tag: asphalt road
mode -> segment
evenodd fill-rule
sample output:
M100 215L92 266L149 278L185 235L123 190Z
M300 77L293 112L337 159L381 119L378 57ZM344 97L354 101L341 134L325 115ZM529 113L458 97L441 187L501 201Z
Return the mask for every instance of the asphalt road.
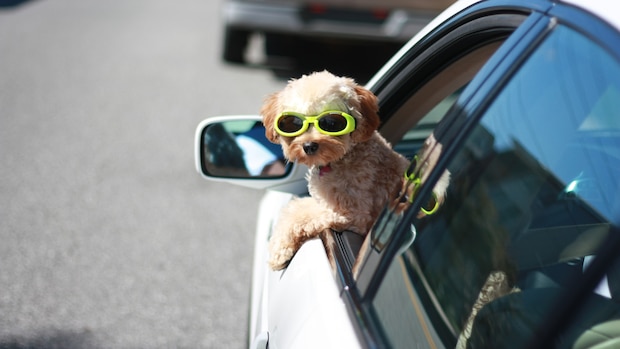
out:
M36 0L0 11L0 348L240 348L244 346L253 237L259 191L206 182L194 171L193 138L196 125L206 116L256 113L265 95L282 87L284 83L266 71L227 66L220 63L220 3L209 0Z

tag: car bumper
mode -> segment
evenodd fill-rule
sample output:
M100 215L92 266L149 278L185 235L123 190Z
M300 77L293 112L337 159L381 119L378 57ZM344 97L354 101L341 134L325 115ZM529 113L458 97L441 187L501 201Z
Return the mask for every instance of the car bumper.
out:
M384 20L379 22L345 21L340 21L329 19L314 19L310 20L304 19L303 13L304 9L299 4L272 4L252 3L237 1L230 1L225 4L223 13L226 27L269 33L275 33L318 38L333 38L355 40L384 41L391 42L405 42L414 35L434 18L437 13L427 12L420 13L409 10L400 9L389 12Z

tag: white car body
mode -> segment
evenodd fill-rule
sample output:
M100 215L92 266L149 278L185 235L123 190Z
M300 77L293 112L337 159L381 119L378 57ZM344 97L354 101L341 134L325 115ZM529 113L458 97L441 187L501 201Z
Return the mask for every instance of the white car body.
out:
M320 239L312 240L304 244L295 256L288 268L282 271L271 271L268 266L268 239L280 208L285 205L295 195L302 195L306 193L305 166L293 165L290 174L280 179L259 180L251 179L208 178L234 184L267 190L260 204L254 244L254 250L249 335L249 348L267 348L275 349L296 348L356 348L364 346L353 324L352 316L341 296L343 292L335 278L323 245ZM436 18L407 43L375 76L366 86L371 89L380 79L410 48L414 46L436 27L459 12L481 1L478 0L462 0L455 3ZM620 2L600 0L568 0L564 2L586 9L604 20L620 30ZM217 121L219 118L211 118L200 124L196 136L196 149L200 148L200 131L206 123ZM199 154L197 154L197 168L201 174ZM250 116L259 121L259 116Z

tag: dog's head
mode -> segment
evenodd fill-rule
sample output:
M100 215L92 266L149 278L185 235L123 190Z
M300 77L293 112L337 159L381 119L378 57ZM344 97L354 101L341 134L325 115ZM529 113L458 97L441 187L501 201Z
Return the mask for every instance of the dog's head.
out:
M368 140L379 126L378 106L376 96L371 92L355 83L353 79L336 76L326 71L305 75L299 79L291 80L283 90L267 97L261 109L261 113L266 131L266 136L271 142L281 144L286 158L291 161L296 161L310 166L315 165L326 165L341 158L356 144ZM303 123L307 125L305 132L292 135L279 133L276 123L280 122L280 130L284 129L283 113L298 116L295 120L296 125L301 125L302 118L319 116L326 112L338 112L342 115L346 114L349 121L324 119L324 121L308 119ZM330 127L334 127L332 121L354 123L352 131L335 135L326 134L324 128L330 133Z

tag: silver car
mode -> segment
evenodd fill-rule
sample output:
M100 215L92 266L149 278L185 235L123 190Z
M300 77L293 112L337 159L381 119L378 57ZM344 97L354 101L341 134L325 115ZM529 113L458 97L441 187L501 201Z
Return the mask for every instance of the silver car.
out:
M328 67L336 62L338 57L350 54L355 47L363 52L363 60L367 72L375 70L399 48L437 15L451 4L454 0L325 0L321 1L287 0L228 0L223 4L224 34L222 53L224 60L231 63L258 64L276 68L296 68L304 63L322 61ZM258 38L261 45L258 54L249 54L248 46L252 38Z

